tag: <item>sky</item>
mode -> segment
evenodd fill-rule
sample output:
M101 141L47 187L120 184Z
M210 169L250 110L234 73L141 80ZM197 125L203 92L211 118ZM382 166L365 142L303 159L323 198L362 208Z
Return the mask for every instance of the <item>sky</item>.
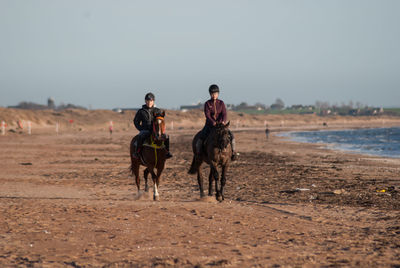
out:
M221 91L220 97L225 103L238 104L242 102L271 104L280 97L286 105L301 104L314 104L317 100L339 105L351 101L371 106L400 107L400 1L394 0L214 0L191 1L187 0L136 1L132 0L0 0L0 106L5 107L27 101L46 104L49 96L57 103L71 103L93 109L103 109L139 107L144 103L144 95L148 92L155 93L157 106L170 109L207 100L209 84L218 84Z

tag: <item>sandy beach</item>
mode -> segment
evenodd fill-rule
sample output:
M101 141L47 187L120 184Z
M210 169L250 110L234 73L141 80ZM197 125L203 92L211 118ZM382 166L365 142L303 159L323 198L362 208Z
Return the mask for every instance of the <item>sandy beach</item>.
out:
M1 154L0 159L0 266L5 267L326 267L400 267L400 159L375 157L329 150L320 145L297 143L275 135L281 131L300 129L328 129L400 125L399 118L365 118L354 120L347 118L324 118L313 116L276 117L230 114L232 129L236 136L240 158L231 164L228 174L224 201L220 203L213 198L200 199L196 176L187 174L192 159L191 139L203 123L199 114L180 115L171 113L169 119L174 121L174 128L168 124L173 158L168 160L161 180L160 201L154 203L150 195L143 194L139 199L133 177L129 173L129 141L137 132L128 124L132 114L116 115L107 112L92 119L87 113L82 115L88 122L81 122L76 112L58 115L44 114L31 115L34 127L32 135L27 135L25 129L7 133L0 137ZM58 136L54 131L55 118L75 118L76 125L69 127L64 126ZM13 122L22 116L9 112L9 128L15 128ZM270 138L266 139L263 126L266 120L272 130ZM115 130L111 137L107 130L107 120L113 120ZM5 118L9 110L3 109L0 114ZM207 176L208 168L203 165L203 176Z

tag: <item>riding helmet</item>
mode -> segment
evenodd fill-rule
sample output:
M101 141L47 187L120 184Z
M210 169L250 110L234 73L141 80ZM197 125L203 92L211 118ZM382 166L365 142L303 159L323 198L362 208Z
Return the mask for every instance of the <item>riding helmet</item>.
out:
M210 84L209 91L210 95L214 93L219 93L220 91L219 92L219 88L216 84L212 84L211 86Z
M153 100L154 102L155 98L154 94L150 92L151 93L147 93L145 96L145 100Z

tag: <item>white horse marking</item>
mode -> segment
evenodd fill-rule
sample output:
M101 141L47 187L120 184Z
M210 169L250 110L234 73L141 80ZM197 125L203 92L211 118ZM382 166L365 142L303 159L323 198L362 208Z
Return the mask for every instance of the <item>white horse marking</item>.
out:
M159 196L157 184L155 182L154 185L154 194L155 198L157 196Z

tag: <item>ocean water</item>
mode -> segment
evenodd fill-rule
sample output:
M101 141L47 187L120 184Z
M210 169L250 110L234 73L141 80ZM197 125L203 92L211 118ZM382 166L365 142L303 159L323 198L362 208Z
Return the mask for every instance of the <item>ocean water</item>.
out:
M382 128L364 129L348 130L326 131L315 131L293 132L284 133L280 136L288 137L294 141L312 143L321 143L326 144L329 148L349 151L352 152L372 155L396 158L400 158L400 127L392 127L390 128Z

